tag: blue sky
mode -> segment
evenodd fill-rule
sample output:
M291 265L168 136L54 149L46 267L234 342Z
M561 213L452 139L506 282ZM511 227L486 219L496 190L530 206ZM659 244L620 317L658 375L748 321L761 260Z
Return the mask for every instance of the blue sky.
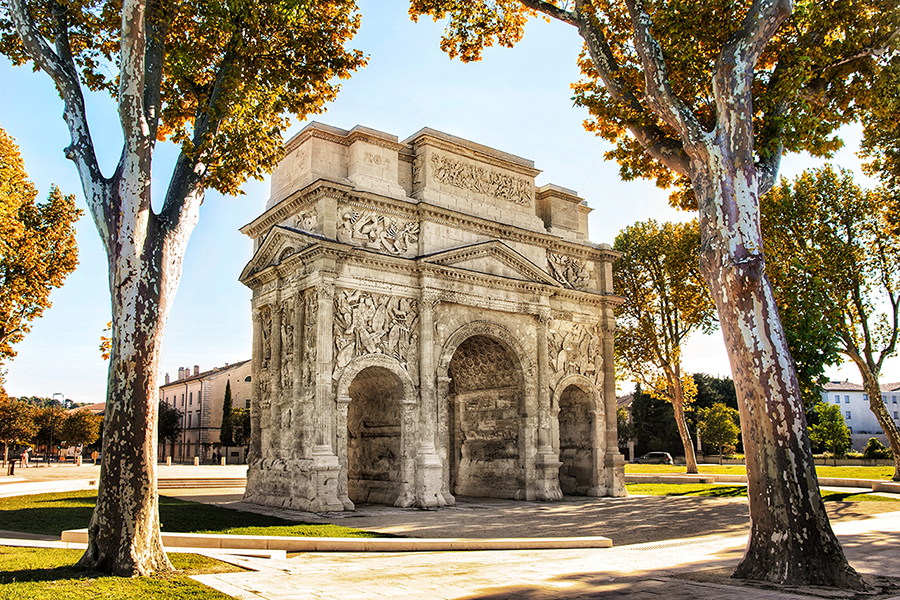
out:
M326 113L311 118L348 130L358 123L404 138L427 126L533 160L542 171L537 184L555 183L577 191L594 210L589 221L592 241L611 243L619 230L641 219L684 220L693 216L668 207L666 192L645 181L621 182L617 165L602 160L608 145L583 129L586 110L573 107L570 85L580 78L576 63L581 41L571 26L539 20L530 23L523 40L515 49L489 48L481 62L468 65L449 60L438 48L442 26L427 20L411 23L404 0L361 0L362 29L351 44L369 55L369 65L343 84L341 92ZM167 326L160 373L176 373L179 366L199 365L202 370L249 358L251 345L250 294L236 279L251 255L251 243L237 229L262 213L269 191L268 181L248 181L240 198L208 192L185 258L183 276ZM5 365L8 394L48 396L58 392L78 402L100 402L105 396L107 366L97 351L102 330L110 317L106 259L92 221L86 214L78 223L80 266L51 297L53 304L18 347L18 357ZM86 209L74 166L62 156L69 137L61 115L64 108L48 78L0 58L0 124L18 141L28 172L44 198L51 183L77 196L79 206ZM104 172L111 173L121 149L121 135L113 102L107 96L88 96L88 117ZM693 337L684 356L686 370L727 376L729 369L721 334ZM155 157L154 191L163 194L176 152L163 144ZM859 133L851 128L843 133L848 146L832 162L859 171L854 151ZM781 171L788 178L822 162L802 157L788 157ZM835 378L861 381L854 367L845 367L828 373ZM894 360L886 367L883 381L900 381L900 361ZM305 125L294 121L291 134Z

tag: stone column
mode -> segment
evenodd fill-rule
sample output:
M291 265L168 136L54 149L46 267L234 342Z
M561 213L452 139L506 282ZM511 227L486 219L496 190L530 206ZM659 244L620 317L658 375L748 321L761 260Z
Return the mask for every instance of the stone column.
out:
M334 280L329 278L316 286L317 304L317 355L315 369L316 391L315 405L316 443L312 452L312 463L314 496L311 500L311 511L317 512L345 510L345 506L338 494L338 481L340 473L340 463L334 451L333 421L335 414L335 400L333 396L332 369L333 343L333 310Z
M337 481L337 495L345 510L354 510L355 506L349 497L348 480L349 471L348 448L348 427L347 422L349 405L352 399L348 396L341 396L336 399L336 443L335 448L340 468L340 472Z
M418 452L416 486L416 504L421 507L433 507L446 505L441 488L443 466L435 447L437 406L435 385L436 377L434 354L435 347L434 334L434 310L440 299L434 291L427 291L423 284L419 310L419 346L420 356L419 360L420 402L419 416L420 420L420 438Z
M280 288L275 294L275 298L272 307L271 353L270 364L272 395L276 406L280 406L282 399L281 369L282 365L282 310ZM279 414L278 422L280 423L281 419Z
M538 500L561 500L563 495L559 485L559 468L562 464L553 449L551 423L550 373L548 345L548 327L550 318L549 310L541 310L536 316L536 337L538 366L537 370L538 398L538 444L535 462L535 491Z
M262 327L262 320L258 308L252 308L252 351L251 374L252 385L251 410L251 437L247 464L251 464L262 458L261 444L260 407L261 362L263 350Z
M603 321L600 326L603 334L603 405L606 429L605 442L606 443L604 465L606 489L606 495L617 497L626 497L624 467L625 461L624 457L618 450L618 438L617 431L614 350L615 319L612 307L604 307L603 312Z
M296 425L293 432L293 456L297 458L305 456L304 452L309 420L311 416L303 403L302 374L302 363L304 356L306 342L304 332L306 306L303 291L298 288L294 293L293 303L294 307L293 334L292 401L294 410Z

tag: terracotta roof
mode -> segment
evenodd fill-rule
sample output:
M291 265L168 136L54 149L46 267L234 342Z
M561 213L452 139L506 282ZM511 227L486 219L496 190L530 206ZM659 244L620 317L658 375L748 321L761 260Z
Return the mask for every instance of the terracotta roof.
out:
M217 367L201 373L180 379L173 380L168 384L161 385L160 388L169 387L175 385L182 385L187 382L195 381L204 379L214 374L220 373L237 368L251 361L248 359L246 360L231 364L221 367Z
M846 381L842 382L838 381L832 381L825 384L823 388L826 392L831 391L852 391L865 392L863 385ZM900 391L900 383L883 383L879 385L882 392Z
M91 413L96 415L99 414L101 415L105 413L105 402L78 406L68 410L67 412L74 412L83 409L88 409Z

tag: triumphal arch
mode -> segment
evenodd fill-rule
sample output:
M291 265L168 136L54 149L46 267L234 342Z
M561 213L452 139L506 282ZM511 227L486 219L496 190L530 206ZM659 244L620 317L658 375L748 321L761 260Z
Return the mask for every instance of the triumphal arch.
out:
M426 128L406 140L361 126L348 131L313 122L286 144L284 159L273 175L271 197L263 214L241 230L254 240L254 255L240 277L252 290L254 399L246 501L313 511L350 510L359 502L426 507L454 504L454 495L535 500L557 500L563 495L624 496L623 456L618 453L613 356L614 306L621 301L612 291L613 250L588 240L586 203L572 191L551 184L536 188L534 162Z

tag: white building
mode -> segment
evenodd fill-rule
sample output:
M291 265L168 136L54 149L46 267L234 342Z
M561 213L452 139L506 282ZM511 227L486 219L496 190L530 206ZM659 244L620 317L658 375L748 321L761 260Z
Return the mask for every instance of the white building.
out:
M251 365L249 360L240 362L201 372L199 366L194 366L193 372L188 368L179 368L177 380L171 381L169 374L165 374L165 384L160 387L160 401L178 409L182 415L182 433L177 440L159 445L160 460L170 456L174 462L189 462L199 456L202 463L210 461L218 445L226 383L231 382L233 408L249 408L252 395Z
M870 438L874 437L886 446L890 446L879 423L869 407L869 398L861 384L847 382L831 381L824 386L823 400L830 404L840 405L845 422L851 433L851 445L853 450L862 451ZM895 423L900 424L900 383L881 384L881 395L889 414L893 418Z

